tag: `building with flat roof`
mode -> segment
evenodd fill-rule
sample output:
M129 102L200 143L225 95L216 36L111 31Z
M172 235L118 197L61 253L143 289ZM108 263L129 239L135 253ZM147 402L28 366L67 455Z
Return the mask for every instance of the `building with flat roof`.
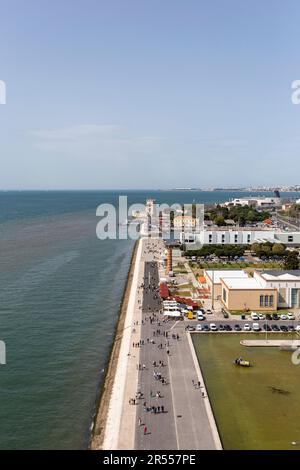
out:
M278 308L300 308L300 270L265 270L263 271L255 271L254 277L262 286L270 288L275 288L278 292Z
M185 229L190 229L195 228L195 227L198 222L199 221L195 218L191 216L187 215L182 215L174 217L174 222L173 220L174 225L174 229L178 230Z
M277 207L281 205L281 198L279 197L273 196L275 197L269 197L263 196L261 197L248 197L236 198L226 202L220 205L222 205L226 207L231 206L245 206L254 207L258 209L266 209L273 208Z
M221 279L234 278L242 279L245 278L249 278L246 272L242 270L233 270L227 269L229 270L204 270L204 276L206 281L207 287L213 296L214 296L214 300L220 299L222 291L221 284Z
M227 309L241 311L245 310L270 311L274 311L280 308L300 309L300 270L270 270L254 271L252 278L244 270L205 270L204 273L207 285L215 300L219 298Z
M198 233L186 232L182 232L179 236L180 242L186 244L198 242L203 246L206 245L250 245L254 243L263 243L267 242L284 244L288 246L300 246L300 231L296 232L288 232L266 226L261 229L257 227L253 228L247 227L232 228L224 227L208 227Z
M249 277L245 278L231 278L221 279L222 301L226 308L231 311L247 311L251 310L256 311L272 311L277 310L278 304L278 290L274 287L263 287L258 279Z

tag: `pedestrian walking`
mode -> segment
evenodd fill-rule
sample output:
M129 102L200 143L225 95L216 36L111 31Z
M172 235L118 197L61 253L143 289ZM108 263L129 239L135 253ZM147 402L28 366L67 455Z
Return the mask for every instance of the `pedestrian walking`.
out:
M138 420L138 422L139 428L142 424L142 421L140 417Z
M144 428L144 435L146 435L148 430L146 425Z

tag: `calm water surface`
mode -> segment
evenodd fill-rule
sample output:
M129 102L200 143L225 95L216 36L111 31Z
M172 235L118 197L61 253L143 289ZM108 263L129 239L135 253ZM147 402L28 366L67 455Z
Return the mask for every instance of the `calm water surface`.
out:
M108 357L133 248L132 240L97 240L95 233L97 221L95 214L97 205L104 203L117 204L119 195L128 194L129 204L145 202L146 197L154 197L160 202L170 203L179 202L187 203L196 202L211 203L224 201L231 197L237 197L245 193L208 192L136 191L0 192L0 339L7 343L7 366L0 366L0 449L26 448L30 449L53 448L84 448L88 442L96 398L103 378L103 373Z
M247 348L240 345L241 339L262 337L258 335L236 334L199 334L192 337L204 377L223 445L225 449L300 449L300 365L296 366L291 363L291 352L281 351L277 348ZM233 361L237 356L251 361L254 367L246 368L234 366ZM272 336L277 339L292 338L289 334L284 336L276 334ZM273 391L272 387L285 391L284 394ZM296 446L292 445L293 441L297 442Z

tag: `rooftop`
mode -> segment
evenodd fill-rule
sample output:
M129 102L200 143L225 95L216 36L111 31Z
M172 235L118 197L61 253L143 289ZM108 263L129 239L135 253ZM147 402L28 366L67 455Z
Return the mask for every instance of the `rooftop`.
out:
M252 278L248 277L250 278L230 278L222 279L224 284L229 288L232 289L238 289L245 290L243 289L249 290L254 289L252 290L260 289L264 289L264 288L257 279Z
M205 270L205 272L211 280L214 280L214 284L220 284L221 282L221 277L222 279L231 278L236 278L241 279L245 278L248 279L248 276L246 272L242 270L231 270L227 269L229 270Z
M300 270L267 270L259 273L261 277L262 277L266 280L274 281L278 280L289 281L299 281L300 279Z

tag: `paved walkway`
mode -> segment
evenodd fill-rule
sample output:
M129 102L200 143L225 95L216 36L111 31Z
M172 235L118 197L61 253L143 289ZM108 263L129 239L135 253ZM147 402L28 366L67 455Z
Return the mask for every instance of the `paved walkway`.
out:
M162 315L158 313L159 309L159 303L155 297L155 288L158 284L158 268L157 263L153 264L153 247L156 241L147 241L148 248L143 254L145 263L144 280L143 318L142 333L141 337L144 342L140 352L140 363L142 368L139 372L139 383L138 388L145 396L137 403L135 449L153 449L157 450L170 449L174 450L187 449L193 450L200 449L215 449L221 447L214 421L205 389L193 387L193 380L196 384L202 378L198 363L194 356L189 339L184 327L184 322L164 322ZM155 379L154 372L160 372L167 383L163 386L160 380ZM160 410L156 413L149 411L152 407L160 407L164 405L164 413ZM153 362L163 361L164 367L153 367ZM154 396L158 390L161 395L161 399ZM152 325L149 320L150 315L152 319ZM143 434L147 426L147 433ZM164 337L167 332L168 338Z
M212 449L220 448L219 442L205 389L194 387L192 381L202 381L201 372L189 340L190 336L185 330L185 322L166 322L160 312L160 301L158 293L159 277L161 273L160 259L164 246L162 240L141 239L139 246L127 315L118 368L111 401L104 449L145 449L149 450ZM161 374L161 378L155 378L154 373ZM137 397L138 392L142 393L141 398ZM151 407L156 407L156 414L154 411ZM205 398L201 397L204 390ZM131 404L134 398L136 404Z
M169 383L168 360L167 354L166 339L163 334L167 327L162 321L161 313L159 315L160 302L159 298L153 298L156 294L153 292L154 286L158 287L158 270L157 263L146 262L145 266L144 287L143 317L145 322L142 328L142 338L145 344L141 347L140 361L142 369L139 373L139 383L138 387L144 394L144 398L139 401L137 414L135 448L138 449L177 449L176 440L176 430L174 426L174 412L172 404L172 400L171 389ZM155 379L154 373L160 373L166 382L164 385L161 380ZM153 406L160 409L157 413L145 410ZM159 366L159 361L163 362L164 366ZM144 436L145 425L147 428L147 432ZM153 362L157 362L157 366L153 366ZM160 411L163 405L164 412ZM156 396L158 391L161 396Z
M285 339L281 340L267 339L262 339L260 340L257 339L253 340L241 340L240 343L241 345L249 347L279 347L288 346L297 348L300 347L300 340L293 340Z
M170 376L170 380L172 385L173 405L176 412L176 428L178 445L178 449L187 449L191 450L202 449L212 449L221 448L217 430L214 421L205 387L203 378L197 360L193 354L194 352L193 346L189 340L190 335L183 328L185 322L177 322L172 331L180 335L180 341L173 341L171 347L171 353L169 358ZM200 380L200 388L197 387Z

